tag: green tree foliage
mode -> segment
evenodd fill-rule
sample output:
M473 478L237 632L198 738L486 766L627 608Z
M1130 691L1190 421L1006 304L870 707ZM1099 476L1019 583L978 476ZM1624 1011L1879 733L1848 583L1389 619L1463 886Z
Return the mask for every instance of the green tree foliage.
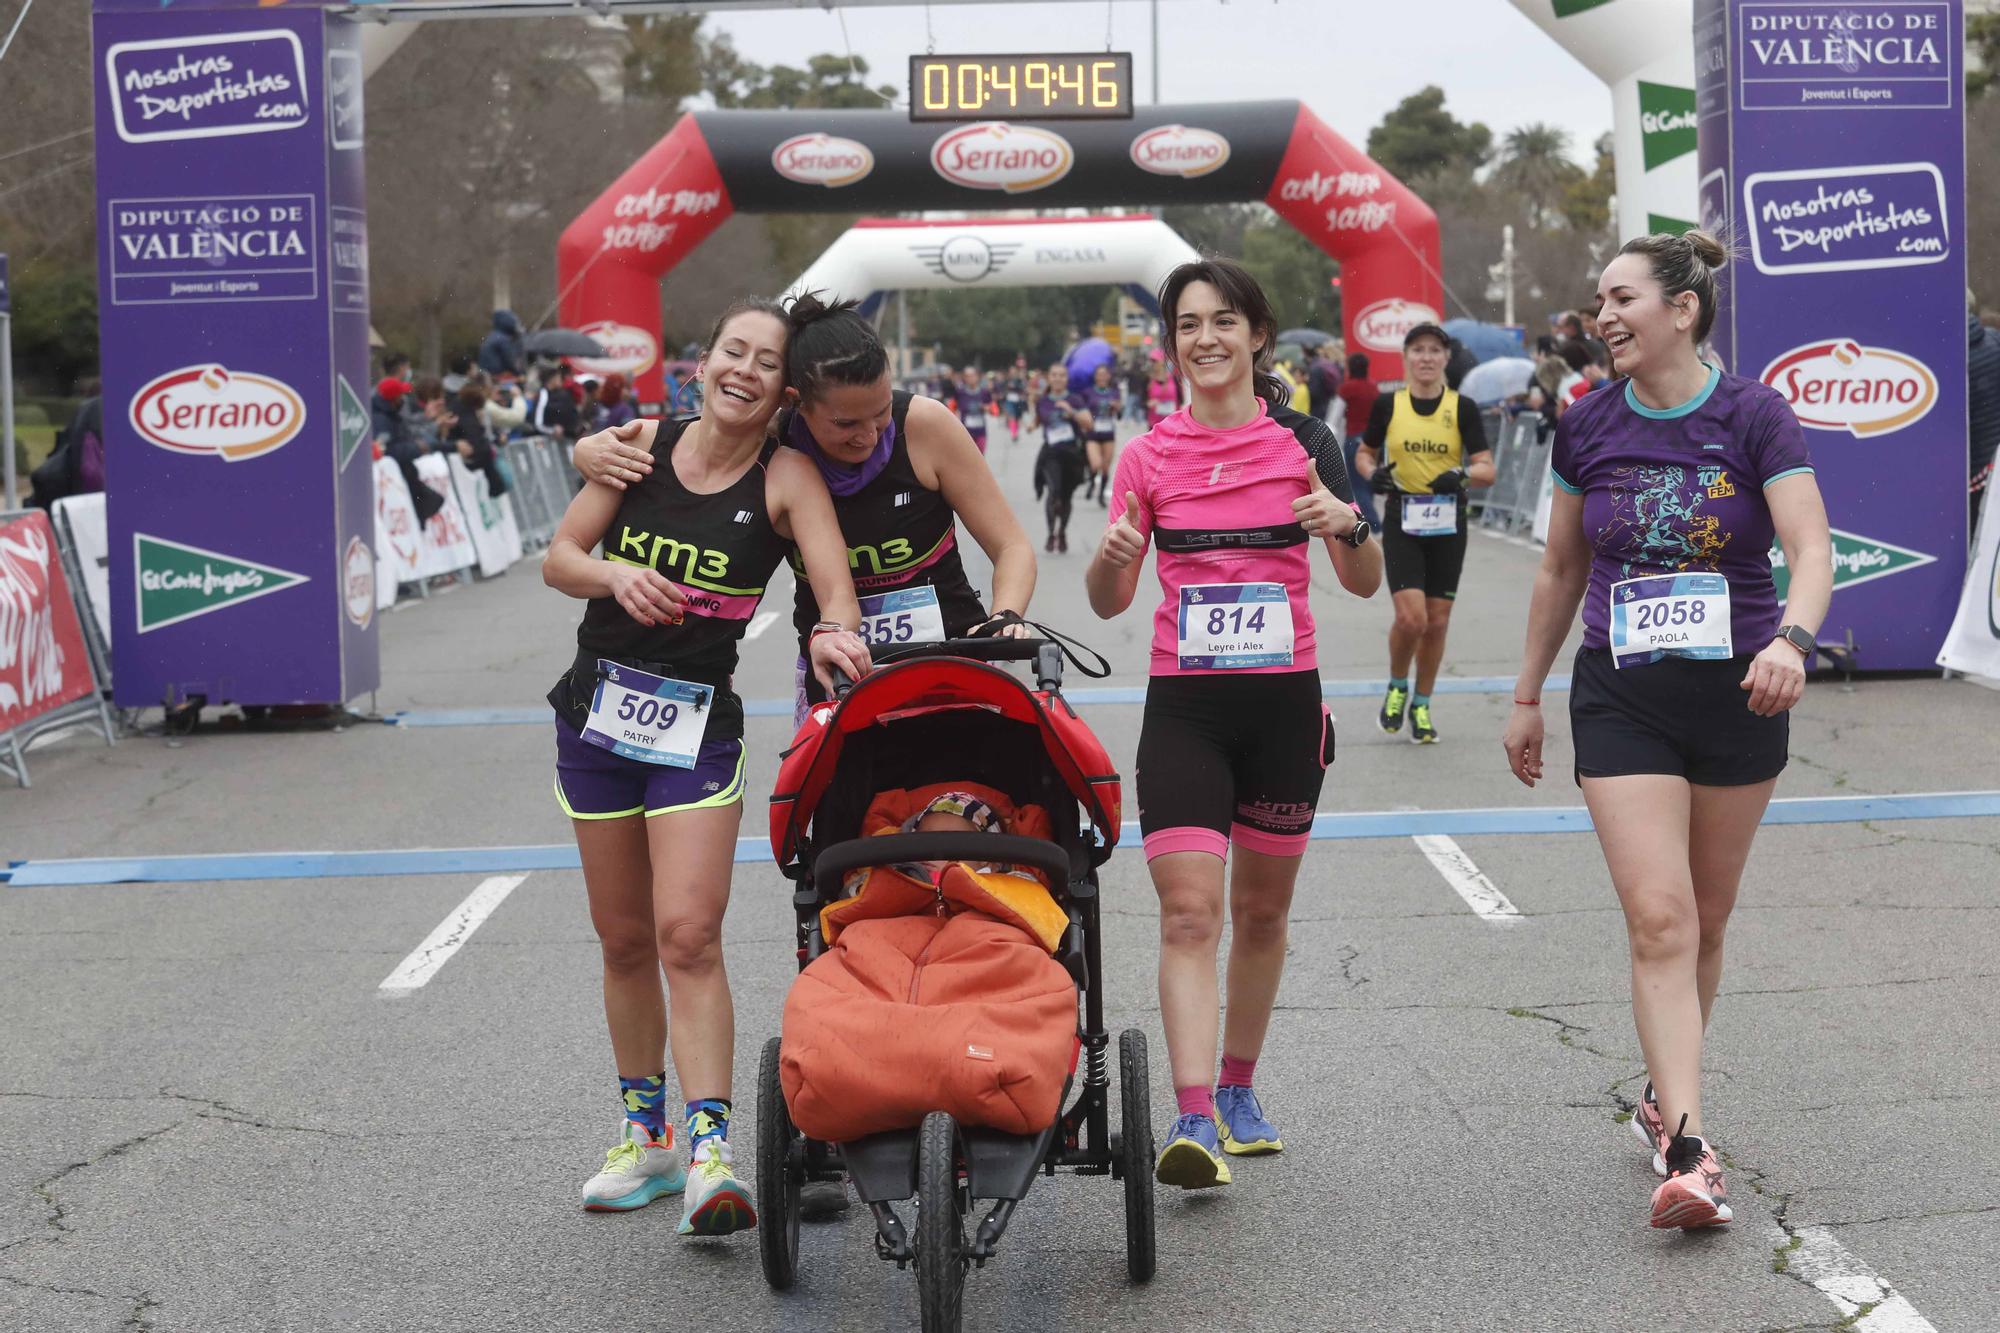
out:
M72 256L51 255L12 268L13 350L23 366L23 379L32 373L34 387L70 394L77 380L95 372L99 352L95 264Z
M1432 84L1405 98L1370 133L1366 147L1370 157L1406 183L1435 172L1470 172L1485 164L1492 150L1492 131L1482 123L1462 124L1444 108L1444 90Z
M1565 222L1570 230L1593 235L1606 232L1611 224L1610 206L1615 192L1615 163L1613 137L1607 131L1595 143L1596 158L1594 170L1588 176L1580 175L1565 188L1560 207Z
M630 47L624 58L626 97L663 100L675 104L704 90L703 43L700 35L701 15L629 17L625 22Z
M1965 79L1968 98L1978 97L1989 91L2000 78L2000 12L1968 13L1965 17L1966 44Z
M1279 329L1306 326L1337 332L1340 310L1329 280L1339 272L1338 264L1297 230L1265 209L1263 218L1252 222L1244 231L1241 258L1271 300Z
M1524 206L1529 221L1538 227L1550 225L1562 218L1562 206L1571 187L1586 179L1585 173L1568 156L1570 144L1567 132L1547 124L1533 123L1510 130L1504 139L1492 177L1492 184L1516 196Z
M985 370L1011 367L1017 355L1025 355L1032 367L1047 367L1104 315L1107 302L1115 306L1115 295L1096 287L1068 288L1001 288L923 291L910 293L911 344L935 347L942 362L955 368L973 364ZM895 339L898 320L892 306L882 321L885 339Z

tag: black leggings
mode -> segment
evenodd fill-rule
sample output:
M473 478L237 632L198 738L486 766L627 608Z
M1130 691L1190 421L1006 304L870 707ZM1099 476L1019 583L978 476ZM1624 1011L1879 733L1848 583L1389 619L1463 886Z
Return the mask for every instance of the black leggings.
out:
M1036 491L1042 496L1049 534L1065 533L1071 513L1074 491L1085 479L1087 465L1082 451L1074 447L1044 445L1036 459Z

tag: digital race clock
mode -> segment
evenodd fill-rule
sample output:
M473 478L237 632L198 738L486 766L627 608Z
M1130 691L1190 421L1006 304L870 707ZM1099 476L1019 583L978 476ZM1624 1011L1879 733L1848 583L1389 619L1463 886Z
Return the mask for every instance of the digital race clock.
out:
M913 121L947 121L1129 118L1133 116L1132 59L1130 52L1057 55L913 55L910 59L910 114Z

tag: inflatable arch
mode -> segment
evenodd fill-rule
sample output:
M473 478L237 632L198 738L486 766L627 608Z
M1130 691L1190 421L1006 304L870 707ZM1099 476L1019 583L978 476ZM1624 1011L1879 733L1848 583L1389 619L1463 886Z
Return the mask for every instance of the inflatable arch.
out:
M985 210L1000 202L1035 209L1186 204L1262 200L1342 265L1345 333L1349 348L1369 353L1378 378L1401 379L1401 336L1412 323L1437 318L1442 301L1437 218L1421 199L1296 101L1145 107L1130 121L918 125L890 111L719 111L690 113L571 223L557 245L559 308L564 324L592 332L626 365L643 402L661 399L659 280L733 212ZM862 232L856 246L889 248ZM1104 281L1135 282L1131 272ZM884 281L858 276L875 291Z

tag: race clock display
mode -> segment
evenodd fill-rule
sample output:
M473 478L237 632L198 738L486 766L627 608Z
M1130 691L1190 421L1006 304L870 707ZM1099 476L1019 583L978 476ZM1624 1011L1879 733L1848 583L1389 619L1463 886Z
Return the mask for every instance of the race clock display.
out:
M1045 55L913 55L910 60L910 112L912 121L950 121L1132 118L1134 112L1131 53Z

